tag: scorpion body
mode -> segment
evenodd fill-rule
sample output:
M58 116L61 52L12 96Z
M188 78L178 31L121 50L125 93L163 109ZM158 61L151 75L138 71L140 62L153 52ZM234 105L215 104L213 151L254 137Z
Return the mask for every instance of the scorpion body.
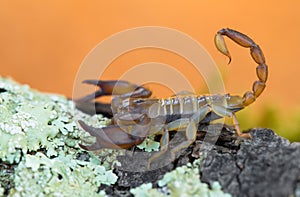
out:
M155 98L149 98L151 95L151 91L143 87L124 81L108 81L86 80L85 83L96 85L100 87L100 90L77 101L79 104L100 96L109 95L113 95L111 106L113 117L113 124L104 128L96 128L86 125L83 121L78 121L85 131L96 137L96 141L92 146L79 145L86 150L95 150L103 148L129 148L141 143L148 135L157 134L162 135L160 143L162 150L150 158L148 162L148 167L150 167L151 162L166 152L169 142L169 131L174 130L184 130L186 134L186 140L171 150L171 159L173 159L175 153L191 144L196 140L197 124L207 123L223 117L230 117L233 121L237 135L243 138L251 138L250 134L241 132L236 118L235 113L243 109L255 101L261 94L265 88L268 75L268 70L263 53L258 45L250 38L244 34L234 30L226 28L218 31L215 37L215 44L217 49L223 54L229 58L229 64L231 61L231 56L225 44L224 36L226 36L241 46L246 48L250 48L250 53L252 58L258 65L256 69L258 80L253 83L252 90L245 92L243 96L233 95L227 94L223 95L219 94L201 96L189 94L176 95L172 97L159 99ZM107 105L101 103L96 111L107 111Z

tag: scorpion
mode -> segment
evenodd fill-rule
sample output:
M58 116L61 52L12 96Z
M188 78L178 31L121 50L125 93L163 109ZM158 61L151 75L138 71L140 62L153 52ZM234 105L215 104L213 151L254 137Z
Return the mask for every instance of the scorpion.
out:
M159 157L167 151L170 137L169 131L177 131L184 130L186 139L170 151L172 161L176 152L191 145L196 139L197 129L197 125L211 122L211 121L225 117L231 118L236 131L237 136L241 138L251 138L251 134L241 132L235 113L243 109L254 102L261 94L265 89L268 76L268 70L262 50L250 37L233 29L225 28L217 32L214 40L217 50L229 58L229 65L231 61L231 56L227 48L224 38L225 36L244 48L250 48L250 52L252 59L259 65L255 68L258 79L253 84L252 91L246 91L243 96L226 94L200 95L189 94L181 95L177 95L167 98L150 98L152 92L146 88L126 81L118 80L110 80L106 81L100 80L86 80L82 82L85 83L95 85L100 88L94 93L77 100L78 105L99 97L109 95L113 96L111 104L101 104L97 103L96 112L108 112L111 110L113 115L112 124L103 128L95 128L79 120L80 126L92 136L96 137L96 142L91 145L87 145L79 144L81 148L91 151L97 150L105 148L112 149L128 149L140 144L150 135L161 135L160 144L160 151L152 156L148 161L148 168L153 160Z

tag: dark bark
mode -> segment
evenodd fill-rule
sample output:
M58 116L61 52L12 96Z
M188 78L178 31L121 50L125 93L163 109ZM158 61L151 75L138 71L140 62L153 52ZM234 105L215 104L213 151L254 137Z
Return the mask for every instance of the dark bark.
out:
M203 162L200 169L202 174L201 179L202 181L210 183L213 181L219 181L221 184L224 191L232 194L235 196L288 196L295 195L295 190L300 187L300 143L292 143L276 135L272 130L264 129L253 129L251 132L253 139L244 141L236 153L230 150L227 152L221 151L217 147L208 153Z

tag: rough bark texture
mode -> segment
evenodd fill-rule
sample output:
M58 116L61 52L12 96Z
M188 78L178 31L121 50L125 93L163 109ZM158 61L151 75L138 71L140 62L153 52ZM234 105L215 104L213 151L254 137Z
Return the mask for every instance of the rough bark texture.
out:
M266 129L252 129L251 133L254 138L238 142L232 138L232 134L221 135L221 137L213 148L202 153L204 156L200 169L202 182L212 183L214 181L218 181L221 185L224 191L230 193L234 196L299 196L295 193L300 189L300 143L292 143L276 135L272 130ZM183 165L194 160L194 156L197 155L197 145L195 144L187 149L179 152L175 161L171 163L167 162L168 156L164 157L152 165L153 169L150 171L146 169L147 161L151 154L142 152L128 156L123 156L118 159L127 168L117 168L115 171L119 178L114 188L105 188L107 193L116 196L130 196L129 189L145 183L153 182L154 187L158 187L157 182L165 173L174 169L175 167ZM170 145L170 148L179 142L175 138ZM178 136L179 141L184 138ZM159 164L164 167L157 168ZM166 165L161 165L164 161Z
M273 130L263 129L253 129L251 132L253 139L245 141L241 144L237 152L235 151L228 150L228 152L221 151L217 147L206 155L208 156L204 159L200 170L202 174L201 179L205 182L210 182L216 180L220 182L224 191L228 192L236 196L289 196L294 195L297 188L299 189L300 177L300 143L295 143L291 144L286 140L274 134Z

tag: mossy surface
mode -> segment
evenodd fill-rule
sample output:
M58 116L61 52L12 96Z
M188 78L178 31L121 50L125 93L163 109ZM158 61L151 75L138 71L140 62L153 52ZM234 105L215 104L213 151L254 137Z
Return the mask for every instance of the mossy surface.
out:
M75 109L74 103L62 96L51 94L40 93L31 89L26 85L21 85L8 78L0 78L0 180L0 196L74 196L106 196L105 191L99 189L101 185L105 185L113 187L118 178L113 172L115 164L119 164L116 158L123 151L107 150L101 150L96 153L83 151L78 145L81 139L89 140L90 136L80 128L77 121L81 120L95 127L103 127L111 121L105 118L101 115L90 116ZM200 182L198 168L195 167L196 164L189 164L186 166L180 167L165 175L161 181L158 189L153 189L151 185L143 185L132 190L132 194L143 197L142 193L155 194L162 196L170 194L179 196L185 194L185 196L192 196L196 194L200 196L211 196L223 194L218 185L210 190L207 185ZM158 150L160 144L152 140L147 140L139 147L147 151ZM167 190L164 194L160 190Z

